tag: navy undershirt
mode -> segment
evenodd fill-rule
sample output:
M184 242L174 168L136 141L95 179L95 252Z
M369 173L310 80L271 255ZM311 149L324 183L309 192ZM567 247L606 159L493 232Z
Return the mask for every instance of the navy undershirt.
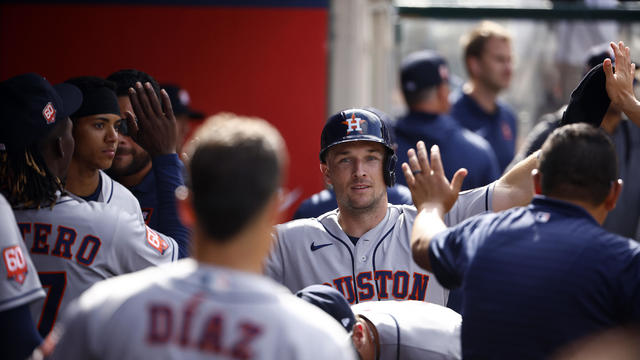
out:
M351 241L354 245L354 247L359 239L358 237L354 237L347 235Z
M101 176L99 176L99 182L97 187L94 193L88 196L81 196L81 198L87 201L97 201L101 192L102 184Z

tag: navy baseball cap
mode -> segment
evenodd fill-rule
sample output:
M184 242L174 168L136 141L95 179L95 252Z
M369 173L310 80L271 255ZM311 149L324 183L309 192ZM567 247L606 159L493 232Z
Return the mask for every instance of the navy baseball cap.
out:
M600 126L611 102L606 89L606 78L602 64L598 64L587 73L571 94L569 103L561 119L560 126L564 125L581 122L590 124L596 127Z
M329 286L325 285L311 285L297 292L296 296L318 307L330 315L340 323L348 332L352 331L353 326L355 323L355 316L347 300L343 297L341 293Z
M403 94L411 94L416 93L426 88L436 86L449 81L449 73L446 60L436 52L431 50L422 50L408 55L403 61L401 65L401 83Z
M28 73L13 77L0 83L0 150L15 150L24 149L48 134L58 121L63 120L78 109L82 102L82 93L76 86L69 84L60 84L53 86L43 77L34 73Z
M115 90L116 86L114 82L93 76L82 76L69 79L64 83L76 86L81 91L83 100L81 106L71 115L74 119L99 114L112 114L120 116L121 114L119 105Z
M160 84L161 88L165 89L165 90L169 96L172 105L173 111L176 116L182 115L186 115L192 119L201 119L205 118L204 113L194 110L190 108L190 98L188 92L184 89L176 85L172 84Z

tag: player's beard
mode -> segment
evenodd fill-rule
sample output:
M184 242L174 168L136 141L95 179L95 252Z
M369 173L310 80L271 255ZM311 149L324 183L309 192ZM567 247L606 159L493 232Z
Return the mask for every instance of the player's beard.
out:
M355 214L361 214L369 212L376 208L381 202L385 200L386 190L381 192L379 194L374 194L370 201L365 203L359 203L359 204L352 200L349 196L345 196L345 199L340 203L345 210Z
M116 156L123 154L132 154L132 161L127 165L123 167L113 166L105 172L110 176L116 179L120 177L129 176L137 173L146 167L149 162L151 162L151 157L146 151L142 152L138 152L132 149L122 150L119 148L116 152Z

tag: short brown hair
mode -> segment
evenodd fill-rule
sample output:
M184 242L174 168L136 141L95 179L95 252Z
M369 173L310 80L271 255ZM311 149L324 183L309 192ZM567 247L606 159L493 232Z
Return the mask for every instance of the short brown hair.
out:
M467 59L471 57L481 57L484 52L485 46L489 39L494 38L502 40L510 41L511 37L507 30L499 24L491 21L483 21L462 39L462 42L464 50L464 61L468 73L469 71L467 63Z
M242 230L264 207L281 186L287 162L287 156L285 144L279 132L266 121L258 118L243 117L228 113L224 113L209 117L194 135L194 140L189 144L187 152L189 157L186 183L192 193L192 201L198 223L209 236L220 242L225 242Z

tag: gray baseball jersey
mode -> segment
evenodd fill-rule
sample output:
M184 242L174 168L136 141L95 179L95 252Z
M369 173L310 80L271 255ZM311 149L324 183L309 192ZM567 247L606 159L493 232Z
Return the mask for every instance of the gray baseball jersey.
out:
M25 245L22 239L12 210L9 204L2 194L0 194L0 249L2 257L2 263L0 271L0 312L15 308L32 302L46 295L38 278L36 270L30 258Z
M31 307L33 318L38 321L38 327L41 334L49 333L56 320L57 314L67 306L70 301L77 297L94 283L110 277L139 270L148 266L177 260L178 249L174 240L152 230L145 225L141 217L122 210L107 203L79 201L64 195L52 209L48 207L42 209L16 210L15 214L18 225L33 261L37 268L41 283L48 289L46 300L34 302Z
M108 360L143 359L356 359L348 334L335 320L321 310L291 295L287 289L264 276L201 264L191 259L183 259L176 263L150 269L108 280L95 285L70 306L61 323L62 337L56 348L53 359L103 359Z
M424 359L439 360L462 359L461 346L461 331L462 317L453 310L439 305L417 301L385 301L383 302L370 302L353 305L352 309L355 314L359 314L365 317L375 325L379 336L381 360L420 360Z
M326 284L339 290L351 304L375 300L415 300L426 301L445 306L449 292L440 285L432 274L418 266L413 260L410 244L410 238L414 220L417 213L415 206L389 204L386 216L380 223L361 237L355 245L344 232L338 223L337 210L330 211L317 218L300 219L276 226L276 241L266 262L265 273L294 292L312 284ZM445 216L445 223L451 226L469 217L486 211L492 207L490 202L494 184L461 193L453 208Z
M100 193L96 201L106 203L117 207L122 210L138 216L143 220L144 219L139 202L135 196L124 186L114 180L101 170L99 170L102 185ZM73 194L68 194L71 197L81 202L85 200Z

